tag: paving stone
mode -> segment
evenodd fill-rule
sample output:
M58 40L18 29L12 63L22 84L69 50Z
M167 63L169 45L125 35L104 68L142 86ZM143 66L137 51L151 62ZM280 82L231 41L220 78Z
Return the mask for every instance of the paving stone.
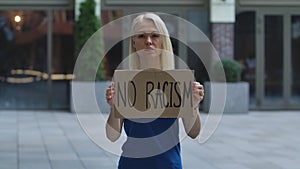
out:
M300 126L300 112L295 111L291 112L282 111L278 112L264 112L254 111L244 115L224 115L222 120L213 136L205 144L199 144L197 140L193 140L187 137L182 140L182 158L184 169L196 169L200 168L211 169L255 169L260 168L269 169L298 169L300 157L300 135L298 134ZM101 168L110 169L116 169L119 157L104 150L94 144L84 132L79 123L75 114L67 112L49 111L14 111L0 110L0 169L97 169ZM207 114L201 114L203 123L207 118ZM94 132L101 131L97 127ZM95 124L90 124L90 128ZM101 123L101 127L106 126Z
M48 159L27 159L25 160L20 160L20 165L19 163L20 169L51 169L51 166Z
M70 159L65 159L63 160L51 160L50 162L53 169L84 169L84 167L82 163L80 162L82 161Z

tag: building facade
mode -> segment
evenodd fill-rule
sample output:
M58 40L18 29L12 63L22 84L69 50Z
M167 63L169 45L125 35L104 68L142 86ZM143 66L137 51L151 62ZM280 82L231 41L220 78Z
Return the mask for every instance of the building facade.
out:
M129 0L98 0L99 7L97 11L104 25L120 17L135 13L148 11L168 13L185 19L197 26L211 41L217 50L220 57L227 57L239 61L243 67L243 80L250 83L250 109L300 109L300 51L300 11L300 0L224 0L220 0L220 3L234 4L234 21L215 22L211 18L212 14L212 0L153 0L149 1ZM18 0L0 0L0 27L2 21L6 20L5 24L13 33L14 41L10 42L8 47L0 53L1 66L0 79L0 109L70 109L70 82L74 63L73 48L73 27L75 19L74 13L77 13L79 1L65 0L33 0L29 2ZM204 47L201 40L191 36L187 37L188 45L184 44L176 39L172 39L175 54L181 57L191 69L195 70L196 79L201 82L209 80L205 66L199 58L189 47ZM108 79L112 76L115 69L124 58L127 51L126 42L121 41L112 48L106 55L107 61ZM187 31L171 17L163 18L166 23L171 35L177 37L180 31ZM104 38L114 40L115 35L107 33ZM22 18L19 23L17 15ZM120 25L121 32L124 25Z
M1 36L0 41L1 45L0 50L0 109L69 109L69 82L72 78L73 67L74 63L73 47L74 6L73 1L67 0L33 0L29 1L17 0L0 0L0 27Z

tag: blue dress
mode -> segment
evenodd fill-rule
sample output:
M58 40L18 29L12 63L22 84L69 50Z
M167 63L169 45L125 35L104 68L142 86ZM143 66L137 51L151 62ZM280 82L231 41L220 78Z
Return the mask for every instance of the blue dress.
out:
M178 119L172 118L160 118L156 119L134 119L130 120L126 119L124 121L124 129L127 135L127 139L122 148L123 151L119 161L118 169L182 169L181 154L179 139L179 132Z

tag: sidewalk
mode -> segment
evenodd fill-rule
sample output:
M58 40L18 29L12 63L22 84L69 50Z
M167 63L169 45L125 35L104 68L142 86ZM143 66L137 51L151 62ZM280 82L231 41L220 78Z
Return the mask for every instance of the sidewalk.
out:
M300 125L300 112L292 112L276 111L274 112L251 112L247 114L224 115L222 120L215 134L204 144L200 144L193 140L185 138L182 143L182 151L183 165L185 169L290 169L299 169L300 153L300 137L299 133ZM75 114L66 112L46 111L12 111L0 110L0 169L112 169L117 168L118 157L117 156L103 150L96 145L85 135L78 122ZM202 114L203 118L207 114Z

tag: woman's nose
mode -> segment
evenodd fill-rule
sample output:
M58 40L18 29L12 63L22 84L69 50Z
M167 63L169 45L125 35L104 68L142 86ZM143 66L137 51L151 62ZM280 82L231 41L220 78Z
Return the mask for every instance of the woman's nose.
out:
M148 45L152 45L152 40L150 36L147 36L146 41L147 46Z

